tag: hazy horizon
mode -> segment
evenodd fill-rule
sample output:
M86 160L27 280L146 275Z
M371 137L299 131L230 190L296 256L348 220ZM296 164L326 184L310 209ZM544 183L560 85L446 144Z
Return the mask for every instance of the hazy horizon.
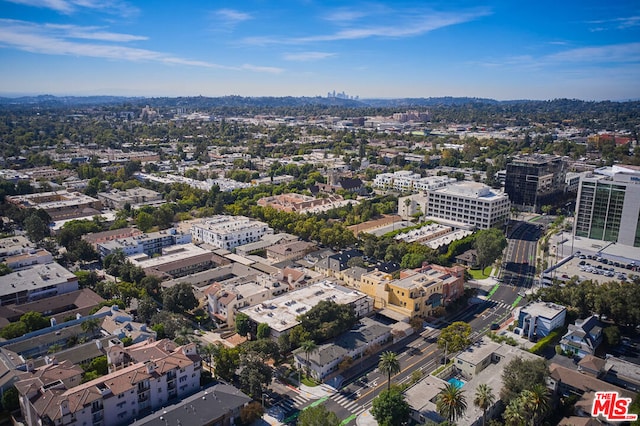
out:
M285 0L273 4L257 0L242 2L186 0L177 6L171 2L108 0L1 0L3 7L0 16L0 58L5 66L0 68L0 92L9 97L22 95L164 97L186 96L323 97L333 90L366 99L450 97L473 97L500 100L547 100L563 98L591 101L640 99L640 8L629 2L606 4L592 0L560 2L545 1L520 3L501 0L481 2L368 1L360 2Z

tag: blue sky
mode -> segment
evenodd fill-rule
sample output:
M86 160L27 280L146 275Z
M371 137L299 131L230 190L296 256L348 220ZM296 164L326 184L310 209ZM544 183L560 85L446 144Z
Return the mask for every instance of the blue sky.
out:
M572 98L591 100L640 99L640 3L636 0L594 1L590 0L522 1L505 0L471 1L376 1L252 0L238 1L154 0L0 0L0 94L17 94L169 96L323 96L334 90L363 98L455 96L487 97L501 100Z

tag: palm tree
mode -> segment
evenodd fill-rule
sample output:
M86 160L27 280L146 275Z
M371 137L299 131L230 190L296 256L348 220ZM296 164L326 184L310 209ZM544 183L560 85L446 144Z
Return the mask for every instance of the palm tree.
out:
M306 364L307 376L309 376L310 372L310 363L309 359L310 353L312 353L317 347L317 346L313 340L306 340L301 343L301 347L306 356Z
M529 390L523 391L520 396L524 410L530 417L529 419L532 426L538 423L540 419L549 410L549 401L548 390L543 384L536 384Z
M81 327L84 332L88 334L92 337L94 337L97 331L101 328L100 324L100 320L97 318L90 318L81 323Z
M507 406L503 414L503 418L506 426L525 426L526 420L523 412L524 408L522 403L522 399L518 397L511 400Z
M477 407L483 409L483 426L485 425L486 419L486 412L489 407L495 402L495 397L492 392L492 388L487 385L483 383L479 385L476 391L473 403Z
M399 373L401 369L399 361L395 353L394 352L386 351L380 357L378 367L380 371L387 374L388 378L388 391L390 388L392 375Z
M446 418L449 423L454 423L456 419L462 416L466 410L467 406L466 399L462 390L453 384L449 384L444 387L436 397L436 407L438 412L442 417Z

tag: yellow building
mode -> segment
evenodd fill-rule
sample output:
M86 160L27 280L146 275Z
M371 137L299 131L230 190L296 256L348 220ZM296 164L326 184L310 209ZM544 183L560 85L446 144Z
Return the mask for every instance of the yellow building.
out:
M444 288L450 286L452 276L436 270L429 270L425 272L406 271L401 274L401 278L394 280L390 274L377 271L362 275L359 290L366 294L374 300L374 309L387 309L396 313L405 318L421 317L426 318L434 315L437 307L444 306L448 289ZM456 281L464 282L462 278L452 277Z

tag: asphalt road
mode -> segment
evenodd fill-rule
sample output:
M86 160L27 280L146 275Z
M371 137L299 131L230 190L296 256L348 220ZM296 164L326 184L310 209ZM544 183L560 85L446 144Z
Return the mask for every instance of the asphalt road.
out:
M537 224L519 221L513 229L505 256L501 282L488 293L487 299L470 306L439 327L443 327L454 321L466 321L472 326L472 340L477 339L488 332L493 324L500 326L511 316L511 312L523 299L524 291L532 286L534 277L536 245L541 232ZM274 402L284 414L282 418L294 424L296 413L308 406L323 404L342 420L342 425L354 425L357 416L371 407L372 401L378 394L387 387L387 377L376 370L378 357L371 357L360 364L356 362L350 371L357 373L345 381L340 391L317 400L309 400L294 389L280 387L283 392L282 400ZM393 383L403 383L411 380L413 374L417 371L428 374L444 362L444 353L436 345L439 329L427 328L423 332L412 337L398 345L386 349L397 353L401 368L401 372L391 378ZM448 354L448 359L454 354Z

